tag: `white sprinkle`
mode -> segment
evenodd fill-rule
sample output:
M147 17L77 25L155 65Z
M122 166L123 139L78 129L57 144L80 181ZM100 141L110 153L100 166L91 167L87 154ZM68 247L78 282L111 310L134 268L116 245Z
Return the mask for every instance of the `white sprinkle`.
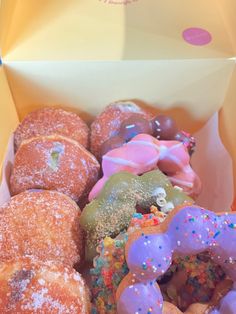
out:
M44 285L45 284L45 280L43 279L39 279L38 282L40 285Z
M80 281L81 278L80 277L78 274L74 274L73 277L74 280L76 281Z

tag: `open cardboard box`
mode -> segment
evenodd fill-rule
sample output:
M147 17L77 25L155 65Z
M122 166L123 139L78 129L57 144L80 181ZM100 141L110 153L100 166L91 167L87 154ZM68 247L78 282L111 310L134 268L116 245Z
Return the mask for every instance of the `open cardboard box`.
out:
M147 103L160 111L171 113L186 131L194 132L197 138L198 147L193 159L193 166L203 181L203 191L197 203L214 210L229 210L236 194L236 146L233 141L236 134L236 67L235 63L236 49L236 24L233 13L236 9L236 2L232 0L200 0L196 3L188 0L165 1L149 0L123 1L126 5L119 1L83 0L2 0L0 12L0 45L3 64L0 68L0 158L2 168L1 203L9 198L6 184L13 156L12 143L8 144L9 138L20 120L29 112L37 107L58 105L70 108L79 113L90 122L106 105L115 100L137 98L142 104ZM212 40L209 44L202 46L191 45L182 39L183 30L193 26L205 29L211 34Z
M0 43L2 62L0 69L0 164L1 170L0 205L10 198L8 183L11 166L14 159L12 137L12 132L27 113L39 107L59 105L77 112L89 122L109 103L121 99L137 99L141 105L150 105L151 109L172 114L183 129L194 133L197 139L197 150L192 159L193 167L199 175L203 184L203 191L197 202L201 205L215 211L225 211L231 209L236 193L236 147L234 139L236 135L236 66L235 62L236 50L236 0L198 0L197 2L189 0L135 0L125 1L126 5L117 0L0 0ZM183 40L182 31L190 27L198 27L208 30L213 38L209 45L201 46L191 45Z

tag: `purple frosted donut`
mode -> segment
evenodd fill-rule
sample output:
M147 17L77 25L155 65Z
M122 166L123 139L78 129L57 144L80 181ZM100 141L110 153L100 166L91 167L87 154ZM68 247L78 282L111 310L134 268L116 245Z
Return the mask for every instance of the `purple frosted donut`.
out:
M152 313L161 314L163 306L163 298L158 286L154 282L159 276L164 274L172 262L173 254L182 255L191 255L200 253L207 250L211 254L211 258L219 265L220 265L229 277L236 283L236 213L226 213L218 216L214 213L197 206L187 206L173 210L164 223L159 226L152 228L148 228L138 231L131 236L126 247L126 260L130 272L120 284L117 294L117 304L118 314L145 313ZM232 310L227 311L222 309L231 309L231 294L235 295L235 291L233 290L223 298L219 310L219 314L228 313L233 314Z

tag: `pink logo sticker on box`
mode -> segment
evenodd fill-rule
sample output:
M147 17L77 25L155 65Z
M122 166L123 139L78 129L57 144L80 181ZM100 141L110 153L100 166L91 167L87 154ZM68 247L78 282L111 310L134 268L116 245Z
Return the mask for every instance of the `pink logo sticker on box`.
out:
M185 41L192 45L201 46L209 44L212 40L212 35L206 30L201 28L193 27L191 28L185 29L182 34Z

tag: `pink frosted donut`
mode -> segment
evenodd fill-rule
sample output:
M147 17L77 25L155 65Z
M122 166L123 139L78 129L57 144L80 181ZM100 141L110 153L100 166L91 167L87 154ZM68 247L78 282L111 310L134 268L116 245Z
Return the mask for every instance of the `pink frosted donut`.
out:
M46 136L55 134L65 136L75 140L85 147L88 148L89 129L85 122L75 113L66 111L62 109L56 108L43 108L29 113L19 125L16 130L14 134L15 150L17 150L22 142L36 136Z
M103 177L99 180L90 193L89 198L91 200L97 196L101 190L104 184L110 176L121 171L126 171L135 174L141 174L157 168L157 167L169 177L173 184L179 186L189 195L194 196L200 194L201 185L200 180L193 170L190 165L190 157L186 147L182 142L174 141L160 141L152 136L145 134L139 134L132 139L131 141L119 148L110 151L103 156L102 163Z
M91 125L91 131L90 150L97 158L101 158L101 148L102 144L112 137L118 134L122 123L124 120L135 114L139 115L149 120L153 118L152 114L146 112L133 102L131 101L120 101L113 103L106 107L104 111L99 115Z

